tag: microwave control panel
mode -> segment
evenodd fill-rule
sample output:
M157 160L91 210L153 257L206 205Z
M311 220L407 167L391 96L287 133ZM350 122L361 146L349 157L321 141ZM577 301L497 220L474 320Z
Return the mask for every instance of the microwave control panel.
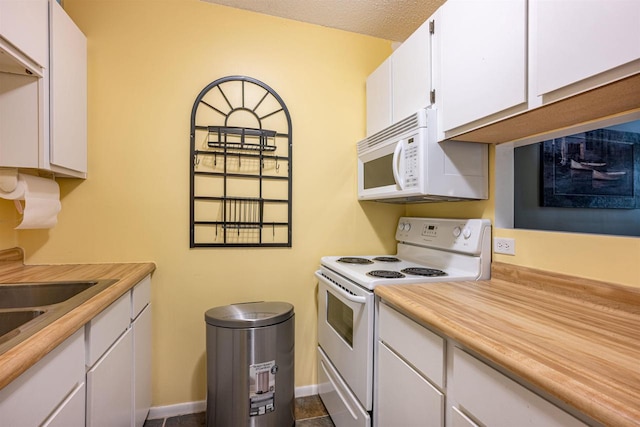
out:
M403 141L404 165L404 188L418 187L419 183L419 172L420 168L419 151L419 145L416 138L410 137Z

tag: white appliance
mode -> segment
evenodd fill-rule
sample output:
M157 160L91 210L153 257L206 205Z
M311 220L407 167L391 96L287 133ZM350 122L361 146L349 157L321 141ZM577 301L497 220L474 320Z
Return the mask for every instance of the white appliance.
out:
M357 143L358 161L358 199L402 203L436 201L447 201L488 198L488 146L484 144L454 141L437 142L436 109L421 109L415 114Z
M374 380L375 310L374 287L380 285L425 283L446 281L490 279L491 248L491 226L488 219L442 219L401 217L396 231L397 251L396 255L340 256L326 256L322 258L320 268L315 274L319 280L318 301L318 370L319 394L336 427L368 427L372 426Z

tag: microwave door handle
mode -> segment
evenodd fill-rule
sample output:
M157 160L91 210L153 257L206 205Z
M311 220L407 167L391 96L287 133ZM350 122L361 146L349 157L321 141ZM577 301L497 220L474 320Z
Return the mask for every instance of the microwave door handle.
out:
M394 151L392 162L392 168L394 179L397 184L401 190L404 189L404 183L400 175L399 166L400 168L399 161L399 157L403 149L403 142L402 140L398 142Z
M366 297L362 296L351 295L341 288L333 283L333 282L324 277L319 271L316 271L315 274L318 278L318 279L323 281L326 285L341 296L352 302L360 304L366 304Z

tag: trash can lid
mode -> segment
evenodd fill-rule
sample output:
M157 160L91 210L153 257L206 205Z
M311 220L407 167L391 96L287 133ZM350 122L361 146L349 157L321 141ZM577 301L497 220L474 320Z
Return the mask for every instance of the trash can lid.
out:
M284 302L249 302L217 307L207 310L205 314L205 320L208 325L232 328L245 328L260 327L278 324L292 317L294 313L294 308L291 304Z

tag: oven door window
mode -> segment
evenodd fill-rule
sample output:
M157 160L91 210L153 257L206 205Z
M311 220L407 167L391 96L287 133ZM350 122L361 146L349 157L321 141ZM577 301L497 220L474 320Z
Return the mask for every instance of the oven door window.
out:
M332 327L344 340L353 349L353 310L329 292L327 292L327 321Z

